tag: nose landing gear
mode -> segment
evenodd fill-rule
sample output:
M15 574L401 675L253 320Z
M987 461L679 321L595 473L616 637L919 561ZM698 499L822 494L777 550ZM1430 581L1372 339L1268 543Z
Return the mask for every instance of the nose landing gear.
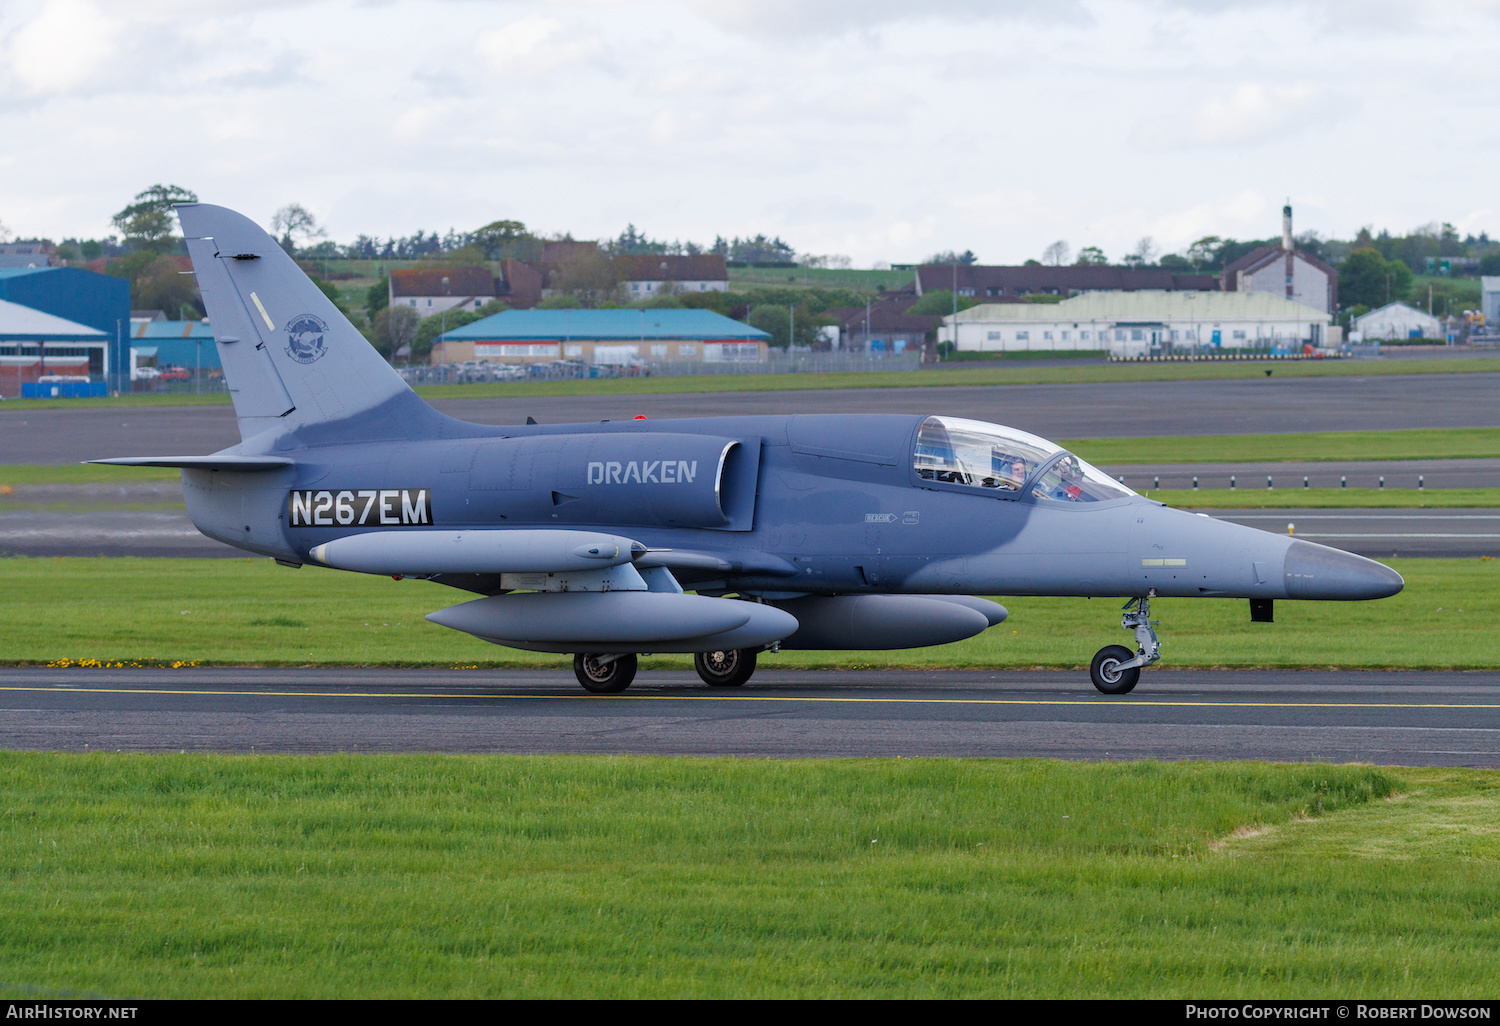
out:
M1150 620L1149 600L1156 595L1154 589L1146 595L1126 602L1122 616L1122 629L1134 631L1138 650L1134 655L1127 647L1116 645L1108 646L1100 650L1091 661L1090 673L1093 684L1102 693L1116 695L1129 693L1137 684L1142 667L1154 664L1160 657L1160 643L1153 628L1160 622Z

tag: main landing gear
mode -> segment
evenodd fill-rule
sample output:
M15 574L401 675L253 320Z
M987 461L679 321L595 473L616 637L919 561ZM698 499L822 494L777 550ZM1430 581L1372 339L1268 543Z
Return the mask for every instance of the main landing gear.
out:
M629 687L637 672L637 658L636 654L601 655L581 653L574 656L574 670L578 681L586 690L596 693L620 693Z
M704 651L694 655L694 666L701 679L711 687L739 687L746 683L755 671L757 655L757 649Z
M1160 657L1160 644L1153 629L1159 622L1150 620L1149 599L1156 596L1153 589L1148 595L1130 600L1123 608L1122 629L1134 630L1138 651L1134 654L1125 646L1113 645L1101 649L1093 658L1090 669L1091 678L1095 687L1104 694L1119 695L1129 693L1138 683L1141 668L1157 662Z
M580 653L574 655L574 671L579 683L590 692L607 694L624 692L636 676L638 661L636 654L601 655ZM701 679L711 687L739 687L746 683L755 672L758 649L749 648L737 650L719 650L694 654L694 665Z

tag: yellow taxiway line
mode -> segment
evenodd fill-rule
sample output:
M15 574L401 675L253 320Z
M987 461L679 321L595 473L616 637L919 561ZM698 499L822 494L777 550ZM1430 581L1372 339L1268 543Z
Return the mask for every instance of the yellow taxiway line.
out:
M1500 703L1253 702L1120 699L1112 702L1105 698L1073 699L1029 699L912 697L655 694L534 694L500 693L301 691L117 688L54 686L0 686L0 692L243 697L514 700L712 701L754 703L822 703L1035 706L1079 706L1123 708L1166 707L1251 708L1426 709L1500 709Z

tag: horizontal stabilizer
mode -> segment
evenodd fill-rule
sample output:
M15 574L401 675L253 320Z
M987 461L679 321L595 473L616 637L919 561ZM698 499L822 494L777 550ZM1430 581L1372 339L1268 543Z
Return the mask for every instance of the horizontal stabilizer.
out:
M539 573L598 570L627 563L644 547L628 538L588 531L515 529L508 530L426 531L375 531L337 539L312 547L311 558L335 568L382 575L421 576L456 574Z
M190 469L248 472L276 470L293 466L296 462L289 457L261 456L208 455L196 456L122 457L86 461L92 464L124 466Z

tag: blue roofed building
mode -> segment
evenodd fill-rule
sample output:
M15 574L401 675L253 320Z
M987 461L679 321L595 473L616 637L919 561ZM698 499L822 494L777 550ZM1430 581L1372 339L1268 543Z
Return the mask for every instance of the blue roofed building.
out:
M110 339L101 330L16 303L0 300L0 397L17 397L23 394L24 386L31 386L45 377L94 380L102 390Z
M132 366L151 365L148 360L154 357L154 365L158 367L175 366L196 372L200 370L205 373L222 370L212 328L207 320L137 320L132 324L130 332L130 348L134 356Z
M474 361L501 361L511 363L535 363L574 358L592 364L617 365L660 362L746 363L767 361L769 333L705 309L564 309L560 310L509 310L450 331L435 339L429 358L433 364L450 364Z
M89 374L107 382L112 390L128 389L130 313L130 282L79 268L38 266L17 268L0 268L0 299L81 325L100 333L105 341L100 360L89 363Z

